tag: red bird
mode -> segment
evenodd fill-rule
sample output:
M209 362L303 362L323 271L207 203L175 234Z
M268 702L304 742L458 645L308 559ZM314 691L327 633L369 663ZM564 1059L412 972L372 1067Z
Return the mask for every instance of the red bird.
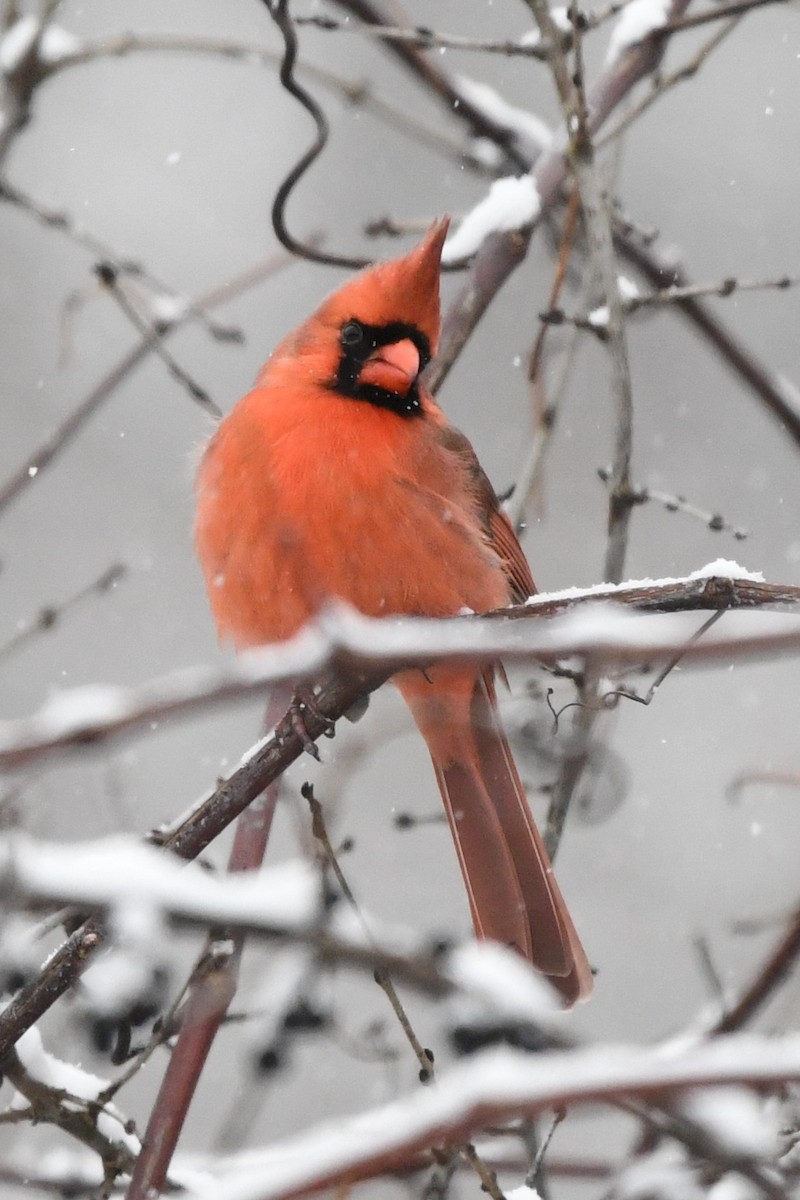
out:
M199 469L196 544L220 636L243 648L291 638L330 597L341 598L371 618L403 613L436 618L495 609L530 596L536 588L518 539L467 439L451 426L426 390L419 375L436 351L440 326L439 269L447 222L442 220L406 257L372 267L343 286L275 350L252 389L223 421L208 446ZM590 994L591 972L535 824L497 714L493 669L439 664L425 672L405 671L394 678L429 748L466 886L476 935L510 945L554 982L568 1004Z

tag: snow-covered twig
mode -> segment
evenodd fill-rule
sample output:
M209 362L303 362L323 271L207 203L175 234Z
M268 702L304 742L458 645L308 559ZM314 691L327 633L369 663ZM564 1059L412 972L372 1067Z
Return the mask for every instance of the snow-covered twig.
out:
M35 93L45 74L47 61L56 57L53 48L64 44L66 36L51 23L61 0L46 0L39 15L28 14L20 15L15 6L8 6L9 25L0 31L0 174L16 137L28 122ZM51 44L48 50L48 36Z
M69 856L63 854L63 846L35 841L16 834L0 844L0 877L4 894L29 903L74 906L83 910L109 910L124 904L140 910L161 910L175 921L195 927L227 926L285 937L311 931L319 912L319 881L316 871L300 861L274 866L256 875L236 874L229 877L213 875L197 867L191 867L156 848L122 837L75 844Z
M335 962L371 972L382 969L431 996L447 995L454 983L412 939L388 932L376 943L319 923L319 877L306 863L288 863L265 871L257 878L217 877L191 871L168 854L122 839L77 846L67 861L61 848L16 838L7 844L2 886L21 903L55 904L65 900L83 910L112 910L121 903L161 911L176 924L192 927L226 926L254 936L306 945L323 962ZM107 937L102 915L90 918L51 956L39 976L19 991L0 1014L0 1057L81 974L91 957ZM190 818L170 847L184 858L197 857L191 834L196 830ZM230 823L248 803L236 792L236 803L221 828ZM235 777L227 782L217 803L234 790Z
M27 1100L34 1121L55 1125L98 1154L102 1162L106 1180L112 1182L118 1175L130 1172L140 1145L127 1120L114 1105L103 1103L98 1099L106 1082L70 1063L61 1061L45 1051L38 1030L30 1028L15 1048L3 1056L3 1072L20 1096Z

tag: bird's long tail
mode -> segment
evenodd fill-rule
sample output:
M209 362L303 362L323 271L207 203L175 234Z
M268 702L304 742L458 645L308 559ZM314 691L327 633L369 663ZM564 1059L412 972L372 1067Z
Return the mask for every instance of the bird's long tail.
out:
M568 1005L590 995L593 976L530 809L498 717L492 669L477 673L463 668L437 667L425 677L417 673L405 673L396 680L428 745L467 890L476 935L510 945L551 980Z

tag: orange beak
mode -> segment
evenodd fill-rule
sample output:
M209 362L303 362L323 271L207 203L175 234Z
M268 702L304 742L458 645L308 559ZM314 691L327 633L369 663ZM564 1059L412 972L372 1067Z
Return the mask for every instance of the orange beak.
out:
M419 374L420 358L418 349L408 337L398 342L377 349L365 362L359 374L359 382L374 386L399 395L406 395Z

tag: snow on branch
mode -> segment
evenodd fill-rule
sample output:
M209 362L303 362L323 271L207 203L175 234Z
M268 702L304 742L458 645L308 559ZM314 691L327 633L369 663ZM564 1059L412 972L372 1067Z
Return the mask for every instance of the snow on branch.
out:
M441 620L411 619L369 619L340 604L331 605L293 640L252 652L223 670L201 667L180 670L135 689L94 685L58 693L32 717L0 722L0 770L15 769L53 752L74 751L150 725L264 692L268 685L285 680L320 679L329 668L354 680L337 711L321 710L335 721L357 697L373 690L399 668L444 660L553 662L574 654L617 666L668 657L682 651L688 639L686 624L680 619L653 621L649 615L626 612L620 606L645 609L648 614L796 605L800 599L800 588L770 584L732 564L721 560L683 579L648 580L538 595L527 604L489 614ZM794 618L773 616L748 631L714 632L686 651L686 658L706 660L800 650L800 629Z
M611 65L629 49L643 42L650 34L664 26L670 16L671 0L633 0L623 8L612 32L606 58L606 66Z
M496 180L491 184L488 195L466 214L455 233L446 240L442 255L442 263L449 264L468 258L476 252L489 234L525 228L537 219L540 211L540 202L534 179L530 174L519 177L510 176Z
M165 855L161 851L121 836L71 846L67 856L62 844L37 842L19 833L0 842L0 887L5 894L57 905L67 904L89 909L108 908L134 903L162 909L189 922L286 931L308 929L320 912L320 876L311 864L295 861L273 866L261 872L218 876Z
M45 1050L39 1030L30 1027L17 1043L14 1053L4 1060L4 1071L17 1091L11 1102L11 1109L30 1107L38 1120L60 1126L99 1153L103 1160L114 1159L122 1170L128 1170L141 1145L137 1136L129 1131L125 1117L113 1104L100 1102L108 1081L88 1072L78 1065L59 1059Z
M115 837L72 846L67 857L62 845L45 843L17 834L0 842L0 891L17 905L68 905L108 913L129 907L139 911L160 911L178 925L231 928L243 932L307 945L324 959L371 971L380 966L426 993L441 996L458 989L487 1002L485 984L468 971L457 951L452 956L452 973L438 969L414 937L396 926L367 925L377 940L365 936L364 927L333 910L321 926L322 900L320 874L312 864L298 859L252 873L233 873L217 876L129 838Z
M51 23L43 27L40 19L32 14L26 14L18 19L5 33L0 41L0 71L7 76L12 75L36 48L41 62L50 66L57 63L62 59L77 53L80 48L80 42L75 36L66 30Z
M476 1130L568 1105L636 1098L655 1098L700 1087L740 1084L758 1086L800 1080L800 1034L777 1038L741 1034L717 1038L713 1042L647 1049L624 1046L591 1047L536 1056L506 1049L483 1052L439 1077L436 1082L388 1105L318 1126L310 1131L260 1152L249 1151L238 1166L235 1158L229 1158L214 1190L215 1200L282 1200L400 1170L432 1144L461 1144ZM206 1191L188 1193L200 1200Z

